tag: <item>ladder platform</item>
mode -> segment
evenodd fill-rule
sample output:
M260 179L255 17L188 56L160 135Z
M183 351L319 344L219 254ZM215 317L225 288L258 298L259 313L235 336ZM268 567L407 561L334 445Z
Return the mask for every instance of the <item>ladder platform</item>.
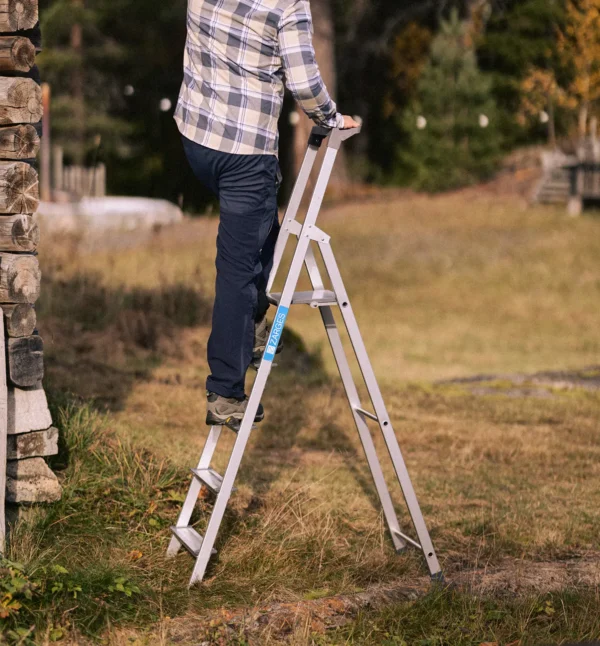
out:
M192 469L191 471L194 476L213 493L216 495L220 492L222 484L223 477L211 468L206 469ZM231 491L235 491L235 487L234 489Z
M297 304L311 305L313 307L333 306L338 304L336 296L334 292L330 290L317 290L315 291L305 291L295 292L292 301L292 305ZM281 293L272 293L268 295L269 301L273 304L278 305L281 299Z
M194 558L198 557L204 538L192 527L171 527L171 532L180 543ZM217 550L213 548L211 552L213 556L217 554Z

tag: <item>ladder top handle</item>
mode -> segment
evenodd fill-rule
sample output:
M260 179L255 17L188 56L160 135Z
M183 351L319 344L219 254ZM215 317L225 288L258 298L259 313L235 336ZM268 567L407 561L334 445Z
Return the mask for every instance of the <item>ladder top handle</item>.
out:
M317 148L320 148L324 140L331 135L332 140L330 146L332 147L339 148L339 145L344 141L361 132L361 127L349 129L344 129L336 128L332 129L321 126L314 126L309 137L309 146Z

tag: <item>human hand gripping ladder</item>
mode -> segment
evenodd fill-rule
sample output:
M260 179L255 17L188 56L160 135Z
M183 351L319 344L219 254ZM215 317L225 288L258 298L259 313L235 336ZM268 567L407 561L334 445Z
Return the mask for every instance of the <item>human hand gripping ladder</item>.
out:
M274 263L267 290L271 302L278 306L269 338L224 476L219 475L210 466L223 426L211 427L198 467L192 470L193 479L176 526L170 528L173 534L168 550L168 556L175 556L182 546L196 559L189 586L203 580L211 554L216 554L214 546L254 422L273 364L275 354L291 305L306 304L319 309L335 358L395 548L399 552L411 545L423 551L432 580L443 581L441 569L409 475L330 244L330 237L315 225L338 152L343 141L359 133L360 129L345 130L314 127L311 133L308 148L286 212L274 255ZM383 435L417 535L417 541L402 532L366 420L377 422ZM358 392L332 311L332 307L339 307L374 410L370 412L362 407ZM191 515L203 485L216 495L213 509L203 538L190 524ZM327 139L327 148L307 213L303 223L296 219L320 147ZM289 239L292 235L297 237L297 244L282 293L271 293ZM319 249L333 289L326 290L313 250L313 242ZM308 272L313 291L295 292L304 265Z

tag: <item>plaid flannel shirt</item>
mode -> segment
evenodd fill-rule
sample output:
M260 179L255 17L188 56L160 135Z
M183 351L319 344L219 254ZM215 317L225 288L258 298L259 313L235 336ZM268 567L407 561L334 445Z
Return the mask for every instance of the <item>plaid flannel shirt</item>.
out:
M278 154L278 123L284 96L284 76L288 87L306 114L318 124L332 127L343 126L343 119L329 95L319 72L312 43L312 17L308 0L188 0L188 34L184 60L184 79L175 115L175 119L182 134L188 138L209 148L235 154Z

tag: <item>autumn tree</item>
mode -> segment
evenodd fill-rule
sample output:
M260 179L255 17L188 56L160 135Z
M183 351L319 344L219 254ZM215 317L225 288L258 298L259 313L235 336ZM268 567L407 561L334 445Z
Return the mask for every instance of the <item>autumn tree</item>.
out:
M548 122L548 139L551 146L556 148L556 125L555 116L557 107L573 108L574 102L568 93L558 84L554 70L531 68L526 78L522 81L521 86L522 99L518 119L521 124L525 126L528 122L539 120Z
M429 29L415 22L411 22L398 33L393 40L389 55L389 84L386 88L383 101L384 109L383 114L384 118L389 118L405 107L406 97L412 96L416 88L423 69L427 61L430 46L433 36Z
M567 0L566 27L559 32L558 39L559 50L568 62L572 70L572 79L567 90L576 103L578 112L578 128L580 138L585 137L591 108L596 100L600 99L600 0Z
M552 87L551 77L562 88L569 78L557 46L557 29L562 29L564 24L564 0L506 0L502 6L497 6L489 16L484 33L477 43L477 53L481 69L489 74L493 82L492 91L498 107L499 126L505 142L510 146L528 143L539 131L539 115L541 110L549 111L547 97L544 93ZM567 128L564 110L556 111L556 130L564 132ZM535 107L523 105L524 91L534 86Z

